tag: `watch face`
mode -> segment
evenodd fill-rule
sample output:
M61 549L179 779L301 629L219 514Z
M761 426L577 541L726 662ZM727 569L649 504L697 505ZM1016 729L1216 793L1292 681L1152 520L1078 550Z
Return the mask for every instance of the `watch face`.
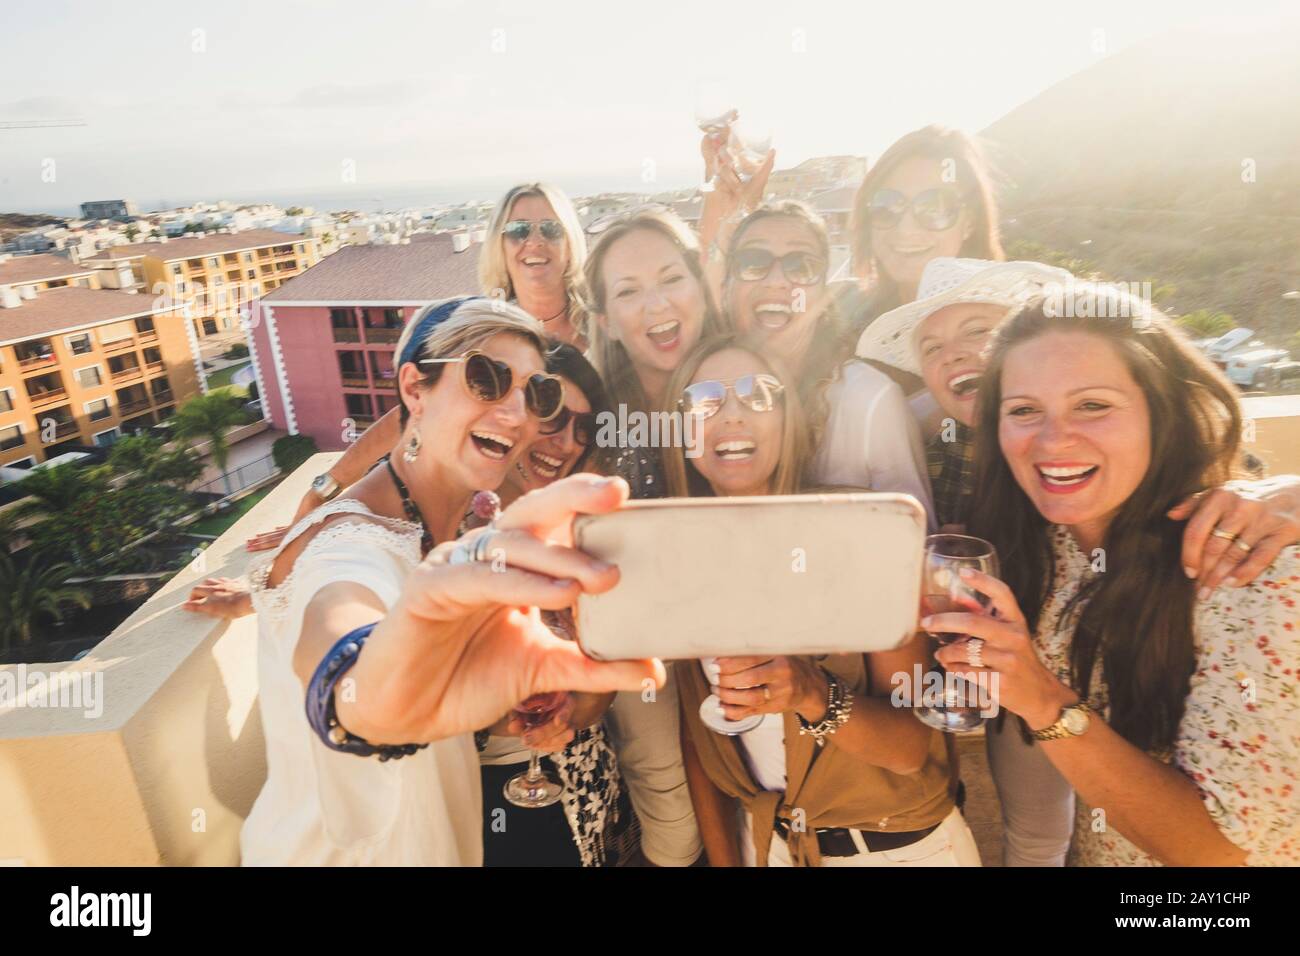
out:
M1082 734L1088 727L1089 719L1086 712L1076 709L1069 709L1063 716L1063 720L1066 730L1071 734L1076 736Z

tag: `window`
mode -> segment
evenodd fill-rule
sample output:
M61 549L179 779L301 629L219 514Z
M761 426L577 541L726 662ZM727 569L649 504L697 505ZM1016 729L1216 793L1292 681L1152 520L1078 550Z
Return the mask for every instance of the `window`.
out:
M143 352L144 362L149 365L157 364L162 362L162 357L160 349L156 347L146 347Z
M370 395L348 394L344 396L347 413L350 417L362 417L369 418L373 417L373 409Z
M254 258L252 251L246 251L242 253L243 257L243 260L245 263L249 263L253 262Z
M216 257L209 257L207 261L208 266L213 269L219 268L219 259Z
M256 280L257 276L257 272L255 268L251 268L247 270L247 279L251 281Z
M0 389L0 413L4 413L12 411L14 407L14 402L13 400L14 390L11 388Z
M97 387L103 384L103 379L99 366L92 366L76 370L75 374L78 382L82 388L92 388Z
M103 447L108 447L115 443L120 436L119 428L116 427L102 432L96 433L93 437L93 441L96 446Z
M400 329L403 325L402 309L398 308L385 308L383 312L384 327L391 329Z
M88 353L92 351L93 345L89 333L82 333L80 334L66 336L65 341L73 355L80 355Z
M0 428L0 450L8 450L23 445L24 441L20 424Z
M27 457L11 462L4 466L7 468L16 468L26 470L31 469L36 463L36 459L32 456Z
M106 397L92 402L85 403L84 407L88 415L89 420L96 421L109 417L112 413L110 403Z
M356 317L352 309L348 308L330 308L330 314L331 326L335 328L355 328L357 325Z
M137 332L146 334L156 331L152 316L143 316L135 319L135 324Z
M171 390L168 378L165 375L152 380L149 384L151 391L155 400L166 400L171 398Z

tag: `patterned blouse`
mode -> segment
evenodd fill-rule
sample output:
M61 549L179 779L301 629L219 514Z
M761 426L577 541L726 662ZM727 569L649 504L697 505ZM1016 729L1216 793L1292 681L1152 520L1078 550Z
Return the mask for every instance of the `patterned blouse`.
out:
M1195 617L1197 662L1179 731L1171 753L1150 755L1178 768L1197 784L1209 814L1225 837L1248 853L1247 865L1300 865L1300 609L1300 547L1289 547L1247 588L1221 587L1197 607ZM1092 573L1090 563L1066 528L1059 526L1052 531L1056 570L1052 594L1041 616L1034 642L1041 661L1065 683L1071 685L1069 654L1072 630L1060 619L1069 602ZM1077 799L1073 841L1067 863L1076 866L1155 866L1161 864L1112 829L1095 832L1092 808ZM1100 664L1094 670L1088 704L1109 719L1108 693Z

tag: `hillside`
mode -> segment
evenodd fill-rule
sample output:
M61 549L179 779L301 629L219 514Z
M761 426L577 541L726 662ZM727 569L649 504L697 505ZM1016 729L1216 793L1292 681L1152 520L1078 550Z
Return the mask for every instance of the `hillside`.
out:
M1165 290L1156 301L1177 314L1203 308L1227 312L1271 341L1292 345L1300 323L1300 303L1282 298L1284 292L1300 288L1300 55L1300 26L1213 35L1174 32L1114 55L1065 80L1005 116L981 134L1002 178L1003 226L1012 251L1038 251L1041 246L1084 261L1106 277L1124 281L1149 281Z

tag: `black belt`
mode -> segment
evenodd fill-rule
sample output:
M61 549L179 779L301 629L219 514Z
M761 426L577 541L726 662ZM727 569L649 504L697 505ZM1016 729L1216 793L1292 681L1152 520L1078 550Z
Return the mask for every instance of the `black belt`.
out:
M901 832L881 832L865 830L858 830L870 853L901 849L923 839L935 831L941 825L937 823L925 829ZM825 857L849 857L859 855L861 851L848 828L818 828L815 832L821 855ZM774 831L784 840L788 839L788 824L785 820L777 819Z

